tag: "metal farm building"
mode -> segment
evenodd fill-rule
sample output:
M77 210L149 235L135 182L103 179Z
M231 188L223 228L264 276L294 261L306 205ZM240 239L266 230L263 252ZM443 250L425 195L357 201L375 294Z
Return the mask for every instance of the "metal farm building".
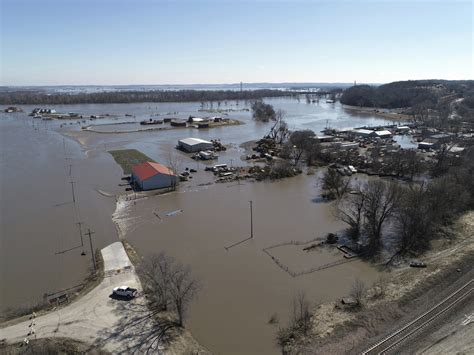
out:
M150 190L163 188L175 186L178 182L178 178L174 172L170 169L163 165L157 163L151 162L146 162L133 166L132 171L132 183L134 184L142 190Z
M186 138L178 141L178 148L187 152L196 152L208 150L213 148L213 143L199 138Z

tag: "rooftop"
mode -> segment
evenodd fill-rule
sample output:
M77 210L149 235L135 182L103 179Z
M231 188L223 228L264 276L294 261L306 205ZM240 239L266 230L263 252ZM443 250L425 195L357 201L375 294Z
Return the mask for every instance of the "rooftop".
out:
M204 143L208 144L212 144L212 142L208 141L198 138L187 138L179 140L179 142L189 145L194 145Z
M150 162L145 162L140 164L139 164L132 167L132 173L136 176L142 181L147 179L153 176L158 174L171 175L176 175L172 170L165 166L158 163Z
M391 135L392 133L390 131L386 130L381 130L379 131L375 131L375 134L379 136L387 135Z

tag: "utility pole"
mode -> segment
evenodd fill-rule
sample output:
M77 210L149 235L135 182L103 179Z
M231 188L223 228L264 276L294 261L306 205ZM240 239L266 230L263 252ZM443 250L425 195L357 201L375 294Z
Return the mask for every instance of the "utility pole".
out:
M251 233L250 238L253 238L253 201L251 201L253 200L249 201L250 205L250 209L251 225Z
M72 172L72 164L69 164L69 176L71 176Z
M90 231L92 230L88 229L88 232L85 234L89 236L90 245L92 261L94 270L94 273L96 273L96 266L95 257L93 249L91 235L95 233Z
M81 255L86 255L85 251L84 250L83 237L82 230L82 226L83 222L78 222L76 223L79 227L80 236L82 249Z
M75 203L75 196L74 185L74 181L70 181L72 189L72 193L73 203Z

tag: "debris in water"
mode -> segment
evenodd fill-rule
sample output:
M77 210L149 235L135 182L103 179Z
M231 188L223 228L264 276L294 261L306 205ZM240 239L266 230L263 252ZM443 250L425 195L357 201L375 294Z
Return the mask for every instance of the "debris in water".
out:
M166 216L173 216L183 213L183 210L181 209L173 211L172 211L166 214Z

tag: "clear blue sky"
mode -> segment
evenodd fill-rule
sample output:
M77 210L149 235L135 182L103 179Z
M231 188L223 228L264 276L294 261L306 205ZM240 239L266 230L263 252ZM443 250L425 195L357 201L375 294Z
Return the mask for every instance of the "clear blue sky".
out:
M169 84L259 82L386 82L398 80L428 78L473 79L473 1L407 1L379 1L229 0L164 1L160 0L1 0L1 85L104 84Z

